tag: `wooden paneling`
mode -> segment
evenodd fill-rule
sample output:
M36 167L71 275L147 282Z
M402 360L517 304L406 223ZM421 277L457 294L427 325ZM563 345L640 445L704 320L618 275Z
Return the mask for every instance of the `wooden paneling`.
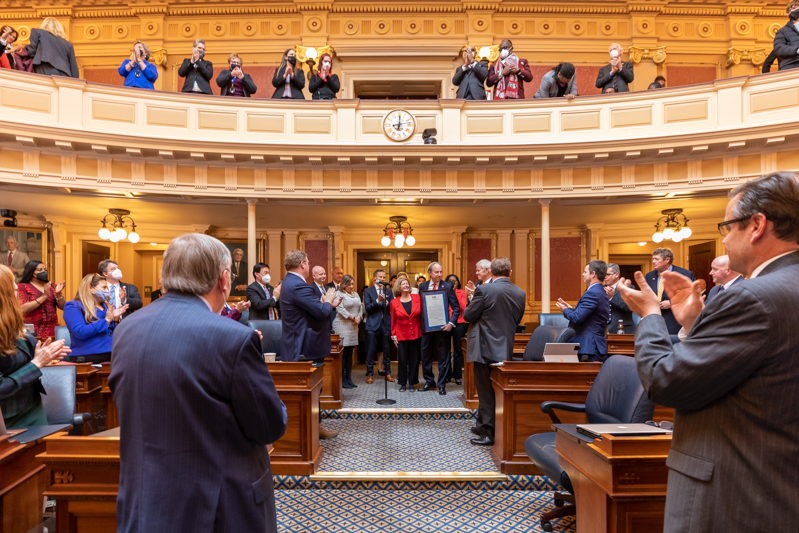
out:
M502 134L504 130L503 126L504 122L504 117L501 115L495 116L473 115L466 115L466 131L468 135Z
M51 114L52 96L48 93L31 90L23 90L6 87L0 88L0 104L4 107L8 107L20 109L27 111L32 111Z
M46 473L43 465L35 457L46 449L43 441L36 441L26 444L20 444L10 435L2 435L0 439L0 533L25 533L42 522L42 501L46 479Z

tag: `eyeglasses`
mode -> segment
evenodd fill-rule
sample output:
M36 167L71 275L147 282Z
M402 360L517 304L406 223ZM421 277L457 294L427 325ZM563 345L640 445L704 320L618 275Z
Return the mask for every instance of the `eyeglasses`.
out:
M745 221L750 219L752 215L748 216L735 219L722 222L718 224L718 229L721 236L726 237L730 233L732 224Z

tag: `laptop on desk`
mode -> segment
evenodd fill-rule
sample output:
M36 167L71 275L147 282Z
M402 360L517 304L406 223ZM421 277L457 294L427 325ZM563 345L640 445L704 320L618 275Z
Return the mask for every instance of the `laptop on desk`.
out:
M543 355L544 362L564 362L568 363L572 362L576 363L579 362L578 352L579 348L579 343L546 343Z
M642 423L630 423L628 424L578 424L576 427L578 432L594 438L598 437L602 434L609 434L615 436L641 436L664 435L671 435L673 430L668 430Z

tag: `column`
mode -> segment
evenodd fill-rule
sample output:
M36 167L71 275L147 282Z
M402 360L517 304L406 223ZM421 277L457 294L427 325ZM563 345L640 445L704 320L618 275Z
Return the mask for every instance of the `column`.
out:
M247 235L248 245L248 251L247 256L250 267L248 274L248 284L254 283L254 277L252 271L252 267L257 261L256 228L256 204L259 199L251 198L247 198L248 211L248 231Z
M512 265L512 281L529 295L531 290L529 286L529 278L528 274L529 270L528 229L515 229L513 236L513 256L511 257Z
M344 268L342 236L345 229L344 226L328 226L328 230L333 234L333 263L332 261L333 268L338 267Z
M278 280L282 279L283 254L281 252L281 244L282 230L269 230L266 232L268 241L267 245L268 249L267 262L270 268L270 274L274 280Z
M511 253L511 235L513 230L508 230L504 229L502 230L497 230L497 257L506 257L510 259Z
M542 206L541 254L541 295L542 313L551 313L550 300L550 223L549 214L551 199L539 199Z
M453 239L454 265L453 263L451 272L456 272L460 279L465 280L466 277L466 271L464 267L463 243L464 241L463 237L468 227L466 226L456 226L451 228ZM461 282L465 284L465 281Z

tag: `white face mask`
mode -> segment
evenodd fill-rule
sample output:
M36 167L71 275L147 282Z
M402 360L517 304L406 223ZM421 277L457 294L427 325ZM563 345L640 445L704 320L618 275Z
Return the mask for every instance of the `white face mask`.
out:
M510 51L507 49L502 49L500 53L500 57L503 59L507 58L510 54Z
M324 63L323 61L323 66L325 69L329 69L331 67L331 63L327 61L325 61Z
M123 275L120 269L117 269L112 272L112 277L116 280L120 280L122 279Z
M610 57L613 59L615 59L619 57L619 53L618 50L614 49L610 51Z
M266 274L262 276L261 280L263 284L268 284L271 282L271 278L270 274Z

